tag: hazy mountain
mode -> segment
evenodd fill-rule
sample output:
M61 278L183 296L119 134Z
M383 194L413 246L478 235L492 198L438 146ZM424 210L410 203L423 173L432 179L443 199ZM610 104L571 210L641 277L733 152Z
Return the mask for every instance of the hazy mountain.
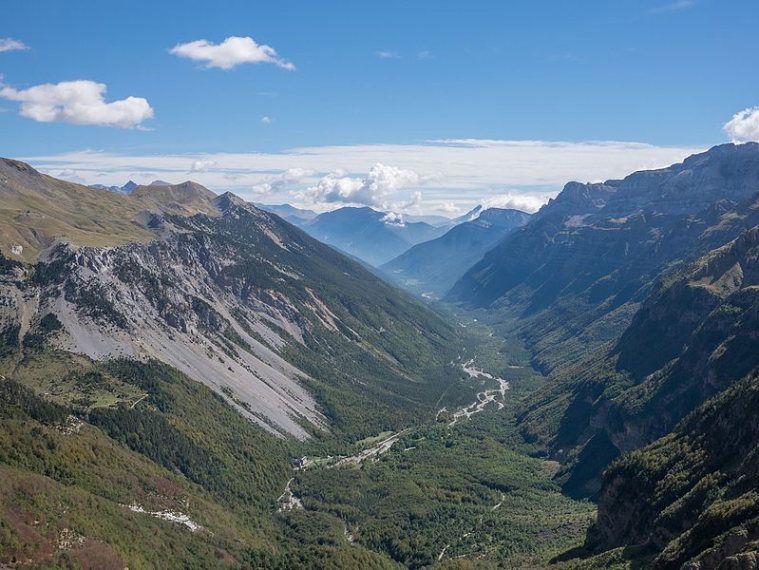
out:
M452 221L450 218L438 215L421 215L404 214L403 217L406 222L422 222L435 227L439 227L449 225Z
M303 229L318 240L359 258L374 266L378 266L401 254L415 244L432 239L444 233L445 228L437 228L422 222L406 222L403 218L374 210L368 207L346 207L325 213L300 225Z
M138 185L138 184L130 180L122 186L108 186L100 184L89 185L93 188L107 190L118 193L125 194L130 194Z
M259 203L254 203L254 205L260 209L276 214L293 224L299 225L314 218L318 215L316 212L310 210L297 208L289 204L283 204L275 205Z
M454 227L441 237L416 245L396 258L383 265L382 269L396 282L410 291L435 297L445 294L452 286L467 270L481 259L484 254L512 231L528 222L530 215L520 211L492 208L480 212L479 210L471 212L464 219L477 215L472 221L465 221Z

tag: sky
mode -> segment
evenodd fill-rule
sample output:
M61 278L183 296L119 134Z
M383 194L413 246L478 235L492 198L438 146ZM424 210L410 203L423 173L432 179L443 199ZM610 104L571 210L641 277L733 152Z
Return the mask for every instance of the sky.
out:
M759 139L758 2L754 0L638 0L514 1L498 0L268 1L93 1L28 0L4 3L0 32L0 155L24 160L52 175L87 184L121 185L131 178L140 183L193 179L216 191L231 190L250 200L272 203L287 202L321 211L345 205L366 205L386 210L455 215L478 203L534 210L570 180L594 181L621 177L637 169L662 167L717 144Z

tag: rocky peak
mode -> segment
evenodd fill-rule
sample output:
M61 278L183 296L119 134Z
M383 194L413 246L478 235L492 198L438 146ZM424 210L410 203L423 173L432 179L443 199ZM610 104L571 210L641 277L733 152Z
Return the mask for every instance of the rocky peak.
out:
M224 213L233 208L239 206L248 206L249 204L242 198L230 192L225 192L225 193L213 199L213 203L220 212Z

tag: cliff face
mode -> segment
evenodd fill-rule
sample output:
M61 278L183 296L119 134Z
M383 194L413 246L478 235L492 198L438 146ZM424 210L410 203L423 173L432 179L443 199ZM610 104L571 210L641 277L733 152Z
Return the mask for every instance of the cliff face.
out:
M585 401L584 416L573 416L573 425L563 428L563 445L582 445L584 449L576 458L581 468L573 471L564 485L570 492L591 493L596 489L596 475L604 466L600 459L611 460L618 454L636 449L669 432L679 420L705 401L728 388L759 366L759 228L754 228L697 261L686 275L664 287L645 302L616 345L592 372L592 377L575 388L570 406L576 407ZM589 452L601 442L605 442L605 457Z
M709 570L756 567L759 536L759 418L759 380L754 373L731 388L703 405L681 422L673 433L638 451L631 453L611 466L604 476L597 521L588 534L586 546L596 552L622 546L646 546L654 553L653 568L665 569Z
M418 304L402 296L360 267L282 220L225 195L214 202L222 215L185 217L154 215L145 217L146 227L161 238L149 242L106 248L59 245L47 250L33 271L9 273L0 286L0 328L23 344L29 334L34 335L46 315L54 315L63 327L50 342L59 349L101 360L114 357L157 358L220 392L247 417L274 432L306 438L310 429L327 428L328 422L311 394L339 389L338 385L347 384L346 393L359 389L358 381L372 382L372 390L388 392L388 384L411 385L410 379L428 366L442 364L449 355L440 349L453 339L452 330ZM409 395L397 388L384 395L387 407ZM343 359L357 361L352 370L340 365ZM327 362L335 363L335 370L322 374ZM420 390L429 386L415 378ZM381 403L373 411L382 414Z
M759 143L719 146L665 169L635 173L622 180L596 184L571 183L530 221L485 255L453 288L448 298L468 306L487 307L492 319L511 323L533 353L535 363L550 379L525 405L519 419L524 435L547 445L554 457L566 465L560 476L566 491L584 497L597 493L602 470L621 453L645 445L668 432L684 415L746 374L755 364L756 341L745 326L754 316L754 283L751 233L746 234L740 264L725 259L723 267L710 264L709 275L691 275L690 264L759 224Z

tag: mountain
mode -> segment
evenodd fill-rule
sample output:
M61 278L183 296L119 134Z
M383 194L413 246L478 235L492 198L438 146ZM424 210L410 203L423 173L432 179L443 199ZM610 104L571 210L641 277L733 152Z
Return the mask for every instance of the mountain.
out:
M477 205L469 211L463 215L453 219L449 221L451 225L457 225L461 223L469 222L474 220L483 212L484 208L482 205Z
M260 209L276 214L293 224L299 225L314 218L318 215L316 212L310 210L297 208L289 204L283 204L275 205L259 203L254 203L254 205Z
M404 214L403 217L406 222L422 222L430 225L434 227L440 227L449 225L452 221L450 218L438 215L420 215Z
M755 568L759 562L759 453L759 423L756 412L759 407L759 380L754 373L708 402L686 417L671 434L613 464L605 474L601 491L597 521L587 534L586 547L596 554L624 546L636 562L654 570L685 569L714 570L725 568Z
M417 293L435 297L443 296L465 272L482 258L485 253L515 229L527 223L531 215L515 210L491 208L480 212L474 220L462 222L440 237L414 246L396 258L381 266L387 275L403 287Z
M0 186L2 190L2 208L0 212L0 248L6 255L29 262L35 261L40 250L63 237L73 243L85 245L115 245L127 242L151 239L154 234L139 224L137 215L149 205L131 197L100 189L95 189L56 179L38 172L22 162L0 158ZM14 254L13 249L21 253Z
M273 214L258 209L231 194L217 196L198 184L140 186L127 196L55 180L21 163L4 159L0 176L1 203L32 207L38 216L10 214L14 229L37 237L37 250L24 261L0 255L0 527L0 566L111 569L136 568L287 568L354 567L398 568L391 558L349 545L340 518L326 512L282 512L282 494L293 474L290 458L303 455L306 444L313 454L349 453L358 442L414 425L422 415L433 421L439 406L475 397L461 382L462 371L450 364L460 349L458 331L420 303L393 288L350 259ZM131 230L102 245L119 219ZM83 232L78 225L85 208L93 231ZM308 540L309 533L329 533L330 542Z
M702 290L679 285L674 291L666 286L688 275L689 263L727 243L759 223L759 144L723 145L664 169L634 173L625 179L596 184L571 183L528 224L508 236L455 284L449 298L470 307L487 308L493 321L513 322L511 333L523 338L536 363L548 377L548 382L529 399L518 421L528 439L546 444L552 456L565 464L560 476L566 491L583 497L598 492L601 472L618 454L642 446L667 433L683 415L715 393L708 389L679 392L671 387L696 372L695 363L709 358L707 339L693 336L689 325L707 326L698 304L711 302ZM674 327L675 316L671 313L666 325L644 315L659 314L668 306L678 307L677 318L687 323ZM729 387L736 374L723 371L713 390ZM702 351L679 355L682 345L699 341ZM658 303L657 291L670 296L681 290L683 297ZM681 358L670 370L666 368L671 358Z
M300 224L301 228L320 241L361 259L374 266L379 266L402 253L415 244L437 237L446 231L422 222L407 222L400 217L374 210L368 207L346 207L324 213L309 221Z
M182 215L192 215L198 213L203 213L216 216L218 212L213 202L217 195L196 182L188 181L176 185L160 183L156 181L147 186L135 186L130 195L160 212L170 212Z
M122 186L108 186L100 184L89 185L93 188L99 189L108 190L112 192L124 194L129 194L139 185L130 180Z
M127 200L152 207L153 213L142 213L144 241L109 248L76 246L63 243L49 247L35 269L33 286L26 275L14 282L7 295L17 301L9 316L21 324L20 338L42 318L52 314L62 325L55 346L97 360L115 357L156 358L223 393L245 415L272 431L307 437L310 429L326 427L330 423L300 379L309 378L312 393L318 387L325 405L340 392L341 403L332 403L333 410L342 407L350 417L361 410L350 410L349 386L358 372L354 365L352 375L321 370L327 358L360 360L373 389L355 392L357 406L370 396L378 421L401 416L404 405L393 398L419 398L422 384L407 384L401 379L422 372L452 335L451 329L419 305L401 295L361 267L277 217L252 207L230 194L218 197L198 184L187 182L176 186L137 186ZM26 166L15 187L38 184L39 174ZM332 357L317 349L321 345L331 346ZM431 399L437 387L421 399ZM81 191L66 184L65 190Z

